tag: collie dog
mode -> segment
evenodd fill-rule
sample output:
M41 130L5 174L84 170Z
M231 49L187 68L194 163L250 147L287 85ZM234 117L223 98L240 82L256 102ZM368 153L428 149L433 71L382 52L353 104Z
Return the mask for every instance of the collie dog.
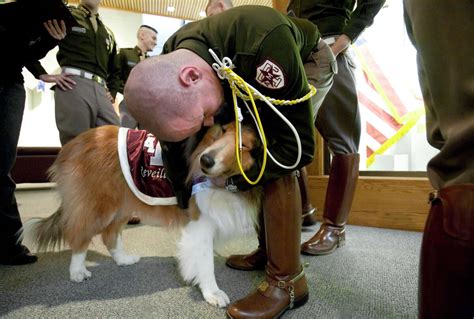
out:
M250 191L233 193L214 185L212 181L221 180L239 173L235 152L235 123L222 126L218 125L210 127L193 152L189 150L190 172L188 180L204 176L207 182L191 198L188 210L182 210L175 204L160 206L147 205L135 196L128 184L120 164L118 142L119 133L126 129L110 126L104 126L92 129L78 136L63 147L50 170L51 180L56 183L61 199L61 205L54 214L44 219L36 218L29 220L22 229L22 238L26 237L41 251L48 249L60 248L64 242L73 250L70 266L70 279L75 282L80 282L92 276L85 264L87 250L92 238L99 234L113 259L118 266L130 265L138 262L140 257L128 255L122 250L121 231L131 216L139 216L143 223L181 228L182 235L178 245L177 257L179 262L180 273L186 282L199 286L205 300L214 306L223 307L229 303L229 298L217 285L214 273L214 241L228 238L232 235L254 231L257 213L260 208L261 190L255 188ZM252 129L244 128L242 135L243 146L242 155L243 170L247 170L255 163L251 154L258 142Z

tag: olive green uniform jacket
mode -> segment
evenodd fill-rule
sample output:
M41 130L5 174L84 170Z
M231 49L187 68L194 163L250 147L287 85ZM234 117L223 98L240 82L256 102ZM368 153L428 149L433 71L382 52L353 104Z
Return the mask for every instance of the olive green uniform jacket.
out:
M323 37L335 35L345 34L354 42L357 38L368 26L372 25L374 18L382 7L386 0L313 0L309 1L305 0L291 0L288 7L288 11L293 11L296 16L305 18L311 21L317 25Z
M302 97L310 91L305 73L303 62L317 45L320 35L316 26L309 21L285 16L268 7L258 6L240 6L208 18L185 25L167 40L163 49L163 54L179 49L188 49L197 54L211 65L215 62L207 49L212 49L220 59L228 57L234 62L234 71L248 83L265 95L273 98L290 100ZM291 165L296 161L297 147L295 138L287 125L263 102L257 101L258 108L270 151L279 162L285 165ZM295 126L302 144L302 155L298 168L306 165L312 161L314 152L313 119L311 103L307 101L291 106L278 106L279 111ZM164 143L163 154L168 176L172 181L179 201L182 182L187 172L179 143ZM265 173L259 184L264 184L291 172L280 167L268 157ZM240 191L251 187L240 175L233 179ZM233 106L229 85L225 79L222 83L228 105ZM256 166L249 175L254 180L260 167ZM222 112L232 113L234 109L230 108ZM244 119L251 117L244 114ZM181 156L181 161L176 160Z
M116 67L119 71L119 75L121 83L120 85L119 92L123 95L123 89L130 73L133 67L135 67L140 61L140 57L142 53L141 49L137 46L133 48L121 48L118 55L116 57Z
M69 7L79 26L73 27L64 40L59 42L59 50L57 54L58 63L62 67L66 66L78 68L95 74L106 80L108 89L114 98L120 87L120 81L118 71L115 65L115 57L118 51L114 35L111 30L104 25L99 17L97 17L98 28L96 33L90 21L91 13L86 7L80 5L77 7Z

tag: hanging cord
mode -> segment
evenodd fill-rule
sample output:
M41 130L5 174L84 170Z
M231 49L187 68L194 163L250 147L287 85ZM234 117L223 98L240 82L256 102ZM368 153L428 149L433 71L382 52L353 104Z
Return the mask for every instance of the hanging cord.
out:
M310 92L301 98L293 100L279 100L262 95L259 91L246 82L232 70L233 64L230 58L224 57L222 61L219 59L212 49L208 49L211 55L217 63L213 63L212 67L216 72L220 79L226 79L231 87L234 107L234 112L236 123L236 154L238 166L241 173L244 178L249 184L254 185L258 183L262 176L266 167L267 153L274 162L279 166L285 169L291 170L297 167L301 159L302 152L301 141L295 128L292 124L274 105L293 105L307 100L316 94L316 88L310 84ZM261 100L267 104L288 126L294 134L298 149L297 158L294 164L289 166L282 164L275 159L267 147L267 143L265 134L255 102L255 98ZM243 117L240 107L238 106L237 97L241 98L244 102L256 125L259 136L262 142L264 152L263 157L262 166L258 176L255 181L251 181L244 172L241 161L242 153L242 131L241 124ZM250 100L254 112L252 112L246 100Z

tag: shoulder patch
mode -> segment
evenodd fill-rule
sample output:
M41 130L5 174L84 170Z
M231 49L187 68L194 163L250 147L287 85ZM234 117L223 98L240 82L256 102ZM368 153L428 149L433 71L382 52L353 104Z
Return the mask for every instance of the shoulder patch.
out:
M282 68L278 64L268 59L258 66L256 72L256 81L267 88L272 89L279 89L285 86L286 82L285 73L284 75Z

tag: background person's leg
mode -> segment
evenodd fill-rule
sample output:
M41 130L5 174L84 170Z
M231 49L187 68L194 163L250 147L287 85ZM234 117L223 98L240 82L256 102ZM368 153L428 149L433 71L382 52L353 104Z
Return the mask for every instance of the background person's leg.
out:
M445 188L437 193L437 197L432 200L431 207L424 232L421 250L419 284L419 310L420 318L474 318L474 218L466 216L465 212L474 212L474 184L469 185L458 185Z
M266 249L265 229L265 225L262 211L260 211L258 217L257 233L258 245L257 249L248 254L244 255L230 255L226 261L226 265L232 268L239 270L264 270L267 262Z
M348 52L339 54L337 58L338 66L338 72L334 77L334 83L317 114L316 121L316 127L327 143L329 150L333 156L329 175L329 179L323 213L324 222L314 236L302 245L302 253L314 255L319 255L331 253L343 244L345 239L345 226L350 212L358 178L359 168L359 160L358 149L361 131L360 117L357 96L354 72L355 66Z
M459 0L454 3L442 2L434 3L428 0L405 0L405 16L408 33L417 50L417 60L420 85L425 103L428 142L441 151L428 162L428 176L432 185L436 190L423 237L420 263L419 286L419 314L421 318L474 318L474 160L474 88L474 65L472 61L474 50L471 42L465 40L472 37L472 21L474 21L474 3L469 0ZM449 21L449 27L444 26L440 21Z
M16 157L16 153L20 132L25 103L25 91L22 83L15 84L0 85L0 141L2 150L0 153L0 264L24 264L36 261L37 257L30 254L26 248L17 242L18 238L17 233L22 226L22 224L14 194L16 186L9 173L13 167Z
M95 99L94 108L96 108L97 116L94 123L93 122L94 127L97 127L105 125L113 125L120 126L120 119L117 113L114 108L112 102L108 98L106 94L106 89L101 85L95 82L94 89L95 95Z
M92 101L94 94L93 87L94 83L92 80L84 79L74 75L74 80L76 84L73 89L64 91L56 87L55 92L55 113L56 123L59 133L62 146L81 133L86 131L93 127L97 113L93 108Z

